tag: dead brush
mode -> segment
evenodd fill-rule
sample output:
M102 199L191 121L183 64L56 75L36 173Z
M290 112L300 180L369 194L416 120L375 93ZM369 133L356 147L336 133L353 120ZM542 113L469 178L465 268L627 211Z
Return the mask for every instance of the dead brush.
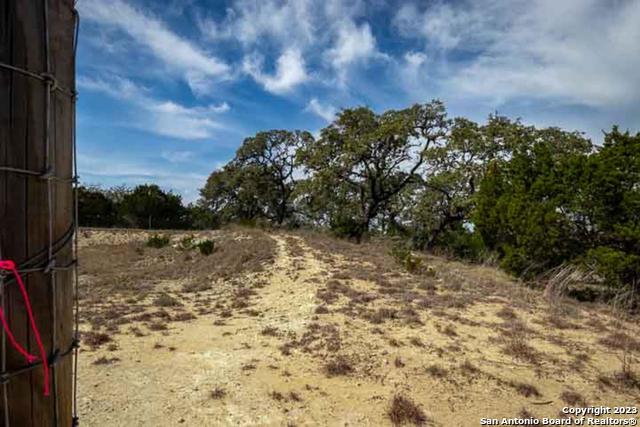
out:
M172 316L171 320L174 321L179 321L177 322L193 320L197 318L193 313L189 312L182 312L176 314Z
M571 406L577 406L586 407L587 405L586 399L579 393L571 390L566 390L561 393L560 397L562 401Z
M354 370L353 365L351 360L345 356L340 355L329 361L324 365L324 370L325 374L329 377L342 376L351 374Z
M111 342L112 340L111 336L105 333L89 331L87 332L83 332L81 335L82 342L89 346L93 350L94 350L106 343Z
M518 393L525 397L540 397L541 395L537 388L531 384L520 382L511 381L506 384L515 389Z
M505 320L510 320L517 319L517 315L515 311L511 307L507 306L504 306L495 314L499 317Z
M160 321L154 321L148 325L148 328L153 331L164 331L168 329L167 323Z
M156 297L153 303L155 306L162 307L178 307L184 305L174 297L166 293L162 293Z
M119 361L120 361L120 359L116 357L112 358L108 358L103 356L93 361L92 364L97 365L110 365Z
M276 327L270 326L266 326L268 327L263 328L261 332L262 335L276 337L280 335L279 332L279 331Z
M436 364L433 364L426 368L425 369L426 373L435 378L445 378L448 376L449 372L448 370Z
M389 308L378 308L376 311L370 312L367 316L367 320L374 324L379 324L383 323L388 320L398 319L399 315L398 310Z
M408 424L412 424L416 426L424 426L429 421L423 410L411 399L401 394L396 394L392 399L389 409L387 410L387 414L391 422L394 426L400 426Z
M227 394L226 390L220 387L215 387L210 393L210 397L214 400L219 400L224 398Z
M591 278L592 274L585 270L584 268L577 265L564 264L550 270L542 275L538 277L537 281L545 285L543 296L549 305L551 312L555 312L566 315L567 305L567 296L572 288L583 283Z
M479 368L472 364L469 360L465 360L459 367L460 371L462 371L465 375L469 375L469 376L477 374L481 372Z

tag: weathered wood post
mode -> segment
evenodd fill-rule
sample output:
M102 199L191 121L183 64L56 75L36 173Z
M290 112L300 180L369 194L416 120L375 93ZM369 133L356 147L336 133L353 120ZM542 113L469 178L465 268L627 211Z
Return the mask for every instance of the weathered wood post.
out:
M77 15L74 8L74 0L0 0L0 260L14 260L24 281L50 369L50 396L44 396L44 364L17 280L8 270L0 271L0 303L15 341L39 359L29 364L10 342L8 332L3 329L0 351L0 425L23 426L71 426L74 419L73 389L74 319L74 260L73 239L75 228L73 187L75 180L75 54Z

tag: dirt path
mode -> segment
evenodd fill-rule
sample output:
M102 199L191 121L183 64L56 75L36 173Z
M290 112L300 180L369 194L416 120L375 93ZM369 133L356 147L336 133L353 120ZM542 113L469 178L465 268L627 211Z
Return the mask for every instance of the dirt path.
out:
M92 365L96 358L86 351L81 359L81 416L86 425L177 425L183 423L190 425L281 425L287 420L277 402L268 394L284 387L288 381L276 338L263 335L265 328L275 328L280 335L300 334L309 322L315 306L314 300L318 279L324 272L324 266L313 256L313 252L298 238L275 235L277 255L274 263L267 271L249 279L254 282L265 281L269 284L260 290L252 304L262 310L259 316L236 315L221 326L214 325L217 315L205 315L188 322L173 324L165 334L154 333L141 337L120 334L117 339L118 349L112 355L120 360L111 365ZM211 399L211 391L218 388L227 392L223 402ZM295 242L304 252L293 259L289 253L294 249L289 242Z

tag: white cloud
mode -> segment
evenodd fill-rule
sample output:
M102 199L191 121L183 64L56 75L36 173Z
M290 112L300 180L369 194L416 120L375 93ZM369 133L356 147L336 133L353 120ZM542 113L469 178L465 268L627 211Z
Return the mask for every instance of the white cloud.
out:
M292 48L284 51L277 60L274 75L269 75L263 71L263 58L254 54L254 55L246 57L243 64L243 68L246 73L250 75L268 91L277 94L282 94L288 92L309 79L305 67L305 63L301 53L299 50Z
M117 28L126 33L140 45L144 47L170 70L181 74L190 85L194 93L207 93L211 88L212 81L230 78L231 72L229 65L201 49L188 40L174 33L160 20L120 0L103 1L99 0L84 0L79 3L80 12L83 19L95 22L103 26Z
M191 151L171 151L165 150L160 153L161 157L166 160L172 163L183 163L193 159L195 155L195 153Z
M251 46L265 38L277 41L281 47L303 46L314 41L316 28L314 21L313 4L312 0L279 1L273 0L236 0L227 11L225 19L219 23L209 18L199 18L198 23L203 34L210 40L235 39L246 46Z
M640 1L621 1L614 4L592 0L567 0L560 2L549 0L487 0L480 2L466 2L451 4L437 3L421 12L415 5L406 5L399 10L394 21L402 36L422 38L427 49L436 48L446 51L448 60L441 69L440 82L445 93L483 98L497 105L511 100L524 99L543 99L561 103L603 108L637 103L640 98L640 51L636 43L640 38Z
M333 121L338 110L332 105L328 104L323 104L316 98L312 98L306 106L305 111L308 111L322 118L328 122Z
M327 53L334 67L338 69L356 61L365 60L372 56L376 52L375 43L375 39L372 34L368 23L364 23L359 27L350 21L345 21L339 28L335 45Z
M380 53L377 49L376 44L376 40L371 31L369 24L365 22L359 26L350 20L342 20L336 26L336 35L334 43L325 53L326 57L335 71L340 84L345 84L347 75L350 67L355 64L361 64L366 63L373 58L387 58L387 55Z
M113 98L130 102L135 107L139 110L139 114L128 125L132 127L137 127L150 132L165 136L183 139L205 139L213 136L215 130L225 128L222 124L212 118L212 116L228 111L231 107L226 103L201 106L189 107L170 101L154 99L146 88L138 86L133 82L125 78L114 76L107 78L91 78L79 76L77 82L78 86L82 89L104 93Z

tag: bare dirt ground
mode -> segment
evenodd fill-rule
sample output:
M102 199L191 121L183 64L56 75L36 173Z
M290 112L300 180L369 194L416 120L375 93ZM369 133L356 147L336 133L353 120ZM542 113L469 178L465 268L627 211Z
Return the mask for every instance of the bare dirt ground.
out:
M640 406L640 389L634 360L640 350L638 319L621 320L605 306L544 298L542 291L529 289L494 268L460 263L435 257L424 257L425 269L413 275L406 272L394 262L385 243L352 244L311 233L267 233L254 230L232 229L195 234L215 240L216 251L209 256L175 246L187 233L171 233L171 245L158 250L144 246L149 232L85 230L81 240L81 286L83 346L80 362L80 414L85 426L257 425L290 426L317 425L346 426L408 424L448 426L477 426L481 417L559 417L562 406Z

